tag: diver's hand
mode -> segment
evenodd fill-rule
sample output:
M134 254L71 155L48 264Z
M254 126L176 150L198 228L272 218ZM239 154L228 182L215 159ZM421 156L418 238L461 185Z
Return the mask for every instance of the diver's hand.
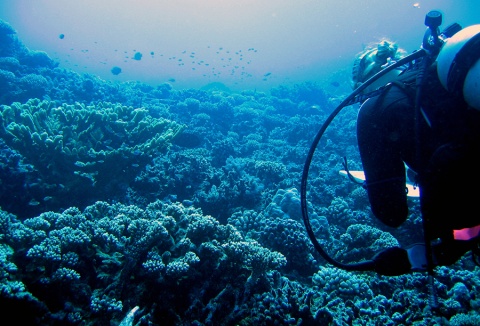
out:
M373 258L375 271L379 274L387 276L396 276L405 274L410 272L412 268L409 258L408 252L406 250L399 247L393 247L384 250L376 254Z

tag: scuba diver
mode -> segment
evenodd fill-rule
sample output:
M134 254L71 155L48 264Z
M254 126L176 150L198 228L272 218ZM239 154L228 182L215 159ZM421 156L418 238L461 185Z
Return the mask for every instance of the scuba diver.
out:
M358 144L365 175L364 187L367 191L372 211L379 220L391 227L398 227L408 218L407 195L405 188L407 176L405 165L415 172L415 180L420 189L420 203L426 241L431 242L431 257L433 265L451 265L468 251L478 254L480 241L480 215L476 213L478 193L473 189L480 181L480 174L475 169L475 163L480 151L480 25L474 25L459 31L445 42L436 60L426 68L421 87L415 84L416 78L402 78L402 74L391 82L381 94L366 100L362 105L358 114L357 127ZM400 275L415 270L424 270L427 265L426 245L416 245L409 249L391 248L379 253L374 259L376 272L385 275ZM422 88L417 109L415 103L418 87ZM358 79L358 72L353 79Z
M426 16L425 23L428 27L423 39L422 48L406 56L404 51L390 41L384 40L375 47L367 49L356 58L352 72L354 90L330 115L320 129L313 141L304 166L301 187L301 209L307 233L316 249L326 261L339 268L351 271L374 271L381 275L395 276L417 271L427 271L429 275L429 285L433 293L433 273L435 266L453 264L468 252L472 253L473 261L479 266L480 248L480 214L476 212L479 193L474 188L480 184L480 173L476 170L475 163L480 151L480 25L473 25L463 29L457 24L452 24L440 33L442 14L437 11L431 11ZM309 221L306 195L307 181L311 161L319 141L334 118L344 107L358 102L362 103L357 117L357 140L365 177L363 185L367 192L373 215L386 225L397 229L408 217L408 210L406 180L414 178L420 192L420 209L423 221L424 243L414 244L405 249L398 247L388 248L376 254L372 259L355 263L345 264L330 257L316 238ZM349 173L345 160L344 169Z

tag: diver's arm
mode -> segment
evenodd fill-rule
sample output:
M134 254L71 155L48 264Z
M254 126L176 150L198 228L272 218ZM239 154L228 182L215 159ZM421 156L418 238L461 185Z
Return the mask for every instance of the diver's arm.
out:
M366 179L366 186L372 210L375 216L388 226L397 227L405 221L408 215L408 211L405 184L406 180L404 163L401 157L400 147L398 143L399 135L394 134L400 131L394 120L395 114L389 114L398 108L392 107L388 108L378 107L379 98L373 98L366 101L360 109L357 122L357 135L360 154Z

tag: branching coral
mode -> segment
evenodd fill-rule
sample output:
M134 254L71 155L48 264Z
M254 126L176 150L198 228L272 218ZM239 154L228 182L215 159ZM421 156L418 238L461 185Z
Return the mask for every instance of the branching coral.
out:
M347 229L345 233L340 236L340 241L344 243L344 248L336 253L336 257L340 259L345 259L351 261L357 261L363 259L371 259L375 253L387 248L399 246L398 240L394 238L391 234L369 226L360 224L352 224Z
M172 294L188 291L203 293L202 302L196 302L194 297L184 300L190 304L198 304L207 310L214 304L219 306L224 304L215 299L231 282L231 278L234 274L240 284L248 283L242 295L238 294L238 301L257 292L257 284L261 284L269 271L278 269L286 264L286 258L281 254L263 247L257 242L245 239L232 225L222 225L210 216L204 216L200 210L177 203L165 203L158 201L144 209L119 204L111 205L104 202L98 202L82 211L76 208L70 208L61 213L45 213L21 222L12 215L4 213L0 215L0 228L5 232L0 240L0 278L5 285L1 291L8 291L10 299L22 303L24 292L50 309L46 317L52 320L60 317L55 314L63 308L71 312L62 318L76 320L79 312L102 323L109 319L118 319L123 316L123 306L133 306L131 294L148 285L156 285L147 291L143 290L135 300L155 310L151 303L152 298L180 314L184 308L184 302L171 302ZM62 302L69 302L69 308L62 306ZM162 315L162 308L157 312Z

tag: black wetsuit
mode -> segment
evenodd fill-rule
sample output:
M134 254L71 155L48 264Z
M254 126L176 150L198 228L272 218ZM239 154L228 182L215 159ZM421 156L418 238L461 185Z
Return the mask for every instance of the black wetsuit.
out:
M444 89L438 79L434 64L429 70L422 90L421 113L415 114L415 89L394 84L382 94L368 100L362 105L358 115L357 128L358 143L366 179L366 186L372 210L375 216L388 226L398 227L408 218L408 210L405 183L406 179L404 162L419 175L419 182L421 193L420 201L423 218L428 222L430 239L441 238L445 244L453 240L453 229L465 228L480 224L480 215L477 208L480 207L480 191L475 190L480 184L480 174L476 170L476 159L480 153L480 111L469 108L462 98L453 96ZM461 243L458 250L452 249L452 257L444 259L440 264L449 264L459 258L468 249Z

